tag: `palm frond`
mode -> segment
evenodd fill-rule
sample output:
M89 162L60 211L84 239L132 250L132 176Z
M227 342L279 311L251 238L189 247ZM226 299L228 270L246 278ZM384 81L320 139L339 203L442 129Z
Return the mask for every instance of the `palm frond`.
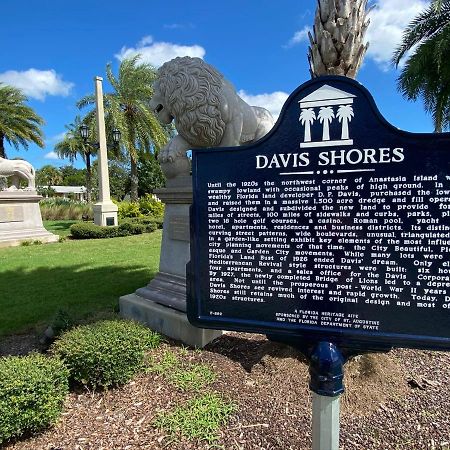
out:
M398 66L403 56L417 44L425 40L432 38L439 33L450 24L450 0L443 0L431 5L413 19L406 29L404 30L401 44L394 53L392 61L395 66Z

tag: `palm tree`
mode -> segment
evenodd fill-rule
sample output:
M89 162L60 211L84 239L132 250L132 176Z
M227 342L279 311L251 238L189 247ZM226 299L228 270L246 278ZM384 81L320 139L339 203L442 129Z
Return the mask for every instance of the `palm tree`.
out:
M87 202L91 202L92 182L92 178L91 157L98 152L97 151L96 147L92 145L92 142L86 142L81 135L80 127L84 123L90 128L90 136L96 136L95 127L92 115L88 115L82 120L80 116L76 116L74 122L66 126L67 131L62 140L55 145L55 150L60 158L68 158L72 164L79 154L86 164L86 198Z
M320 121L323 125L323 141L327 141L330 140L329 129L329 125L331 121L335 116L333 109L334 108L327 106L329 107L321 107L319 111L318 117Z
M36 171L36 181L39 187L47 186L49 188L52 186L58 186L62 181L62 175L59 169L51 165L46 165Z
M310 142L311 140L311 128L310 128L313 122L316 118L316 115L313 108L308 108L306 109L302 109L301 112L299 120L305 127L305 131L304 142Z
M43 119L33 111L33 109L26 105L27 97L17 88L0 83L0 157L6 158L6 154L4 144L5 141L18 150L20 146L28 149L29 142L33 142L40 147L44 148L43 135L41 127L44 123Z
M349 135L348 124L352 119L354 115L353 109L351 105L340 105L337 112L336 116L338 119L341 124L342 122L342 127L341 140L345 140L349 139Z
M140 55L122 60L119 69L118 77L114 76L110 63L106 68L107 78L115 91L104 95L104 100L107 128L112 129L115 125L121 132L121 144L128 154L130 159L131 183L131 201L138 201L138 176L137 169L138 157L141 152L157 151L167 143L167 134L149 107L149 102L153 93L152 83L156 78L156 71L148 64L138 62ZM95 102L95 96L88 96L77 102L80 108Z
M316 12L313 34L308 33L310 42L308 57L312 78L327 75L340 75L355 78L368 47L368 43L364 43L365 34L369 24L367 5L367 0L318 0L318 6Z
M393 62L397 67L401 60L413 47L417 46L414 52L407 60L398 79L398 88L407 100L417 100L419 96L423 98L426 111L432 115L435 131L440 132L450 127L450 67L448 63L448 56L450 52L450 0L436 0L410 23L404 32L402 43L395 52L393 58Z

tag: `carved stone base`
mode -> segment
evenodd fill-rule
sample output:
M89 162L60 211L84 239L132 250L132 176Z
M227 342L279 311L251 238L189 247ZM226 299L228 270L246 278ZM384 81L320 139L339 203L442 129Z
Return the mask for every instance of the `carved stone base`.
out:
M175 275L161 272L159 272L150 282L147 286L136 290L137 295L144 298L178 310L182 312L186 312L186 278Z
M221 331L196 328L189 323L186 314L141 297L135 294L130 294L120 298L119 302L120 306L120 312L123 317L130 318L145 324L151 329L164 335L193 347L202 348L210 342L223 334Z
M25 241L39 241L43 243L57 242L59 237L47 231L43 226L39 203L42 197L36 194L36 191L0 191L0 247L15 246L19 245Z

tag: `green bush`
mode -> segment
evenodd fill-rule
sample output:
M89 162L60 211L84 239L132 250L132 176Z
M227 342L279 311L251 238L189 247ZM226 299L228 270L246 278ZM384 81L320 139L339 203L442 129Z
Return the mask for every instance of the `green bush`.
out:
M141 217L142 215L141 210L140 212L139 204L135 202L131 202L123 201L117 203L118 209L118 218L122 218Z
M54 423L60 416L65 398L68 392L68 370L60 360L43 356L39 354L31 354L24 357L13 356L0 358L0 444L13 437L17 437L27 432L37 432Z
M130 235L142 234L147 231L146 230L146 226L143 225L138 223L129 222L125 222L121 224L120 224L118 228L120 232L125 232Z
M146 194L145 196L140 198L139 203L139 207L140 211L143 215L152 216L156 218L162 218L164 215L164 205L161 201L157 200L150 194Z
M146 232L152 232L159 228L163 228L163 218L156 218L148 216L149 217L129 218L123 219L122 218L121 223L135 223L140 224L145 226L146 230Z
M40 209L43 220L82 220L84 216L89 220L93 220L93 214L92 205L86 203L60 198L61 199L56 198L52 199L45 199L40 201Z
M50 349L51 353L62 359L69 369L71 380L77 383L94 388L99 387L105 388L126 383L138 372L144 368L145 351L155 347L160 343L160 336L142 325L129 321L101 321L96 323L75 328L63 334L60 339L56 341Z
M124 230L119 230L119 227L111 226L101 226L91 223L77 223L70 226L70 231L73 238L78 239L93 239L110 238L120 236L128 235L129 233Z

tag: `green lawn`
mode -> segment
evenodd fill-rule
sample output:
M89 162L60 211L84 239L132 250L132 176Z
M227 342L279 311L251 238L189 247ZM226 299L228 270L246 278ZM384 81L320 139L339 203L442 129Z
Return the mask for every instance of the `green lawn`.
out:
M67 237L70 233L70 226L75 223L76 223L80 222L76 220L59 220L55 221L44 221L44 227L49 231L60 236Z
M58 309L66 309L75 319L86 318L90 315L105 311L110 312L117 308L119 296L132 292L148 283L158 270L161 238L161 229L153 233L127 237L97 240L67 240L60 243L20 247L0 248L0 336L35 330L41 331L51 321ZM67 234L63 221L50 223L49 230Z

